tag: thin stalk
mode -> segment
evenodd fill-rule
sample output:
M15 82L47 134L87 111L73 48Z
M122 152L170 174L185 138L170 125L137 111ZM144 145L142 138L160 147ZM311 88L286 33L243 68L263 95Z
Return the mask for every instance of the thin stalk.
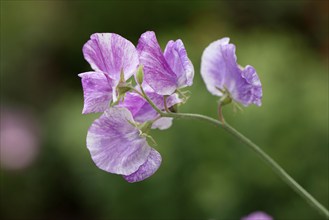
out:
M222 124L225 124L224 115L223 117L222 108L222 103L219 103L218 106L218 117Z
M167 105L167 100L168 96L164 96L163 99L164 97L164 107L166 112L169 113L170 112Z
M212 124L216 126L221 126L225 130L236 138L243 143L253 151L268 165L278 174L281 179L285 182L296 192L304 199L313 207L327 218L329 218L329 211L321 204L301 186L275 161L266 153L258 146L249 139L228 124L227 122L223 123L217 120L210 117L198 114L178 113L166 113L162 112L162 117L168 117L188 119L195 119L205 121Z
M162 114L165 113L161 111L153 102L146 94L144 90L140 84L141 94L142 92L142 97L144 97L155 110L162 116Z
M207 122L212 124L218 127L222 127L226 131L232 135L258 155L266 164L270 166L275 173L285 182L298 194L307 202L320 213L328 219L329 219L329 211L310 194L289 175L279 164L266 153L257 145L250 140L231 126L225 121L225 123L210 117L204 115L198 114L184 113L180 113L164 112L160 110L146 94L140 85L141 93L138 92L138 94L142 95L159 114L163 117L167 117L187 119L199 120Z

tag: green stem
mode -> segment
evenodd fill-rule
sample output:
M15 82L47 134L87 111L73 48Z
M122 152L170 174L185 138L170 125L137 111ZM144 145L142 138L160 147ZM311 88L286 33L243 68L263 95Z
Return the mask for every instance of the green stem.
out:
M227 122L223 123L220 121L210 117L204 115L198 114L184 113L180 113L164 112L159 109L146 94L140 85L141 90L141 94L159 114L163 117L167 117L187 119L192 119L201 120L212 124L218 127L221 127L236 138L243 143L253 151L266 163L271 167L273 171L277 173L280 178L285 182L298 194L304 199L313 207L324 216L329 219L329 211L301 186L275 161L258 146L249 139L228 124Z
M249 139L228 124L227 122L223 123L217 120L210 117L198 114L180 113L168 113L160 112L161 116L166 117L180 118L187 119L195 119L205 121L219 127L220 126L229 133L235 137L247 146L253 151L278 174L281 179L285 182L312 206L327 218L329 218L329 211L321 204L301 186L276 162L258 146Z
M153 102L146 94L142 86L140 84L141 94L142 92L142 97L144 97L155 110L162 116L163 113L165 113L161 111Z

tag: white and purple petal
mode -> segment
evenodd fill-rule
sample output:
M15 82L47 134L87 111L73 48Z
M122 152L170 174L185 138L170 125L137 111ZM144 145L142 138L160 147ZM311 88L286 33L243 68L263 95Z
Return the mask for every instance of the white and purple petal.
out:
M103 115L92 124L88 132L87 139L87 148L89 149L92 159L99 168L108 172L123 175L129 175L137 171L148 159L152 149L148 144L145 137L141 137L138 129L131 124L135 122L132 115L127 109L120 107L114 107L106 110Z
M85 72L85 73L78 74L81 79L84 96L84 105L82 113L85 114L92 113L103 112L108 108L109 104L112 99L112 88L110 84L110 77L108 80L105 76L104 73L100 72Z
M222 39L214 42L209 45L204 51L202 55L201 62L201 75L204 81L209 92L214 95L221 96L222 92L217 88L223 89L224 85L224 80L228 71L225 69L227 68L221 50L221 45L225 45L229 42L229 38L224 38Z
M120 79L121 70L123 71L125 80L131 77L137 70L139 64L139 60L137 51L135 47L131 42L117 34L111 33L96 33L91 35L90 39L83 47L83 53L85 58L89 63L94 70L104 72L108 74L113 80L114 85L111 86L115 87Z
M152 148L150 153L145 163L139 167L139 169L135 172L129 175L125 175L123 176L125 180L132 183L133 182L138 182L143 180L149 177L155 173L161 164L162 160L161 155L156 150Z
M127 108L132 114L135 121L139 123L143 123L147 121L152 120L158 116L158 114L146 100L136 93L132 92L127 92L126 94L123 102L119 103L119 107L120 106Z
M183 42L179 39L180 40L172 41L172 40L168 42L164 51L164 56L167 62L173 71L176 75L178 80L178 87L181 88L188 86L191 86L193 82L194 72L194 68L192 63L188 57Z
M223 95L221 91L228 90L232 98L246 106L252 104L261 105L262 89L260 81L254 68L248 65L244 68L242 68L237 64L237 60L235 52L235 47L233 44L229 44L229 38L223 38L212 43L204 50L201 63L201 74L209 92L214 95L221 96Z
M173 118L167 117L161 117L152 124L152 129L156 129L163 130L170 128L172 124Z
M140 62L143 66L144 74L144 79L154 91L161 95L171 95L178 87L178 79L176 75L171 68L167 62L162 52L157 40L154 32L149 31L142 34L140 38L138 43L137 48L139 54Z

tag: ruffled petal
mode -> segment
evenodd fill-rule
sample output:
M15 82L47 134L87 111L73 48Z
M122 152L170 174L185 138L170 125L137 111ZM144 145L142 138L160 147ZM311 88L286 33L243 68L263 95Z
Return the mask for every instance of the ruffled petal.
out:
M252 103L258 106L261 106L262 90L262 88L260 80L257 74L255 69L251 66L247 65L242 71L242 76L245 80L248 83L245 83L241 86L237 88L241 91L239 91L239 95L238 100L243 104L247 106L248 105Z
M164 52L164 56L167 62L173 71L176 75L178 79L178 87L181 88L188 86L191 86L193 82L194 72L194 68L192 63L188 57L183 43L180 39L176 41L169 41L166 47Z
M153 147L148 157L146 162L141 166L139 168L136 172L132 173L133 174L123 176L125 180L132 183L133 182L138 182L143 180L149 177L155 173L161 164L162 160L161 156Z
M99 72L86 72L84 73L78 74L81 78L84 96L84 105L82 113L84 114L100 112L104 112L107 109L112 98L112 87L111 89L110 83L103 73Z
M143 66L144 74L144 79L149 85L149 86L153 88L155 92L161 95L170 95L176 90L178 86L177 77L173 71L168 64L162 53L161 49L158 43L154 32L148 31L141 35L138 44L137 49L139 53L140 62Z
M139 64L139 60L137 51L135 47L131 42L117 34L111 33L96 33L91 35L90 39L83 47L83 53L85 58L89 63L94 70L104 72L108 74L114 81L112 86L116 86L120 79L121 69L124 73L124 77L126 80L132 76L137 70Z
M221 96L224 94L219 90L228 90L234 100L241 103L246 106L252 104L261 105L262 89L260 81L254 68L248 65L243 70L237 63L237 58L235 52L235 47L233 44L229 44L229 38L223 38L212 43L204 50L201 63L201 74L209 92L214 95Z
M108 172L123 175L129 175L137 171L147 160L151 151L151 147L147 143L146 138L139 136L139 130L131 124L134 123L132 115L127 109L119 107L113 107L105 111L103 115L92 124L87 135L87 147L91 154L92 159L99 168Z

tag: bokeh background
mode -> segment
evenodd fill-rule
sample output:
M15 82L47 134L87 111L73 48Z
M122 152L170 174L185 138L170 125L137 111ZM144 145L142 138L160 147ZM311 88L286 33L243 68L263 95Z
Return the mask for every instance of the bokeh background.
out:
M320 215L286 185L252 152L224 131L203 122L176 120L169 131L151 131L158 144L156 148L162 155L163 163L155 175L143 182L131 184L119 176L100 171L92 161L85 145L85 140L88 127L99 115L82 115L83 99L80 80L77 74L91 69L84 59L81 48L93 32L116 32L136 44L140 35L147 30L155 30L162 49L170 39L182 39L196 70L194 83L190 90L193 94L186 105L180 107L180 111L205 114L216 117L216 98L208 93L200 76L200 59L203 49L212 41L228 36L237 47L238 62L243 66L250 64L256 68L262 82L264 95L262 107L251 106L235 113L231 105L224 108L224 113L228 122L257 143L276 160L306 189L328 208L328 19L328 0L302 1L111 1L1 1L1 169L0 173L1 187L0 219L83 219L124 219L166 220L175 219L235 220L257 210L264 210L277 220L284 219L301 220L322 219Z

